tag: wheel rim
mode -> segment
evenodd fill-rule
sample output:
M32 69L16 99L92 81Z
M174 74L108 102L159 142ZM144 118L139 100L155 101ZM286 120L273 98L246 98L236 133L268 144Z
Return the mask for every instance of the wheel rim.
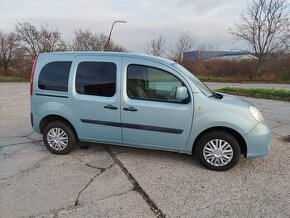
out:
M60 128L58 128L56 127L49 130L47 136L47 141L50 147L53 149L58 151L63 150L67 147L68 143L68 137L65 131Z
M233 156L233 150L231 145L227 142L221 139L214 139L210 141L204 146L203 153L204 159L210 164L214 166L218 166L218 167L227 165L232 160Z

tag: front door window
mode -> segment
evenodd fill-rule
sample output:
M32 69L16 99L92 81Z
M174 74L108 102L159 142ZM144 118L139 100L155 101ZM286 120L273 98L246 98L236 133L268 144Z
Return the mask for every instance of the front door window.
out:
M137 99L157 101L167 102L184 103L179 100L177 100L175 96L177 87L183 86L182 82L177 78L173 75L163 70L157 68L141 65L130 64L127 69L127 94L129 98L133 99Z

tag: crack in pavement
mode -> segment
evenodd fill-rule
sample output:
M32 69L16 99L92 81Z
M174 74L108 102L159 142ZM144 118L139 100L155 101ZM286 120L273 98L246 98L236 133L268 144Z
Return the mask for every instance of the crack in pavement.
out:
M100 170L97 174L92 177L89 181L79 192L74 203L74 207L78 206L79 204L79 198L82 193L95 179L97 177L107 170L111 168L116 164L115 163L111 164L109 167L103 168L101 168L89 165L90 164L86 164L86 166Z
M2 138L23 138L28 137L34 133L36 132L31 132L24 135L20 135L8 136L0 136L0 140Z
M37 139L39 140L35 139L34 139L28 136L29 137L25 137L30 140L31 140L32 143L38 143L43 141L43 139Z
M38 141L32 142L29 142L19 143L7 145L0 147L0 151L3 156L7 158L11 157L12 156L17 154L17 153L22 151L28 148L35 147L33 146L38 146L42 140ZM19 149L13 152L6 153L2 153L2 151L4 147L15 146L27 144L27 143L29 144L33 144L31 145L30 146Z
M14 155L17 155L17 153L29 148L33 147L36 145L34 144L27 147L23 147L25 148L19 147L21 148L17 150L12 152L10 151L6 153L7 152L3 152L2 154L1 150L4 148L0 148L0 152L3 158L10 158Z
M155 203L150 197L144 190L133 176L127 169L123 164L110 149L109 147L106 147L106 149L116 164L119 165L119 166L125 174L130 182L131 182L133 186L133 190L137 192L145 200L151 211L159 218L165 218L166 216L162 211Z
M290 135L285 135L287 136L282 136L277 139L281 141L284 143L290 143Z
M113 197L118 197L128 193L135 190L131 189L130 189L128 190L127 191L116 194L111 195L106 197L100 198L93 201L91 202L101 201L109 199Z
M45 215L53 214L54 217L58 217L58 213L63 210L70 210L78 206L81 206L81 203L79 202L79 198L83 192L84 191L85 191L96 178L107 170L111 168L115 165L117 164L125 174L130 182L132 183L133 187L133 188L121 193L116 194L112 195L102 198L97 199L93 201L92 202L105 200L113 197L117 197L128 193L132 191L136 191L146 202L152 212L159 218L165 218L166 216L157 206L151 199L149 196L142 188L133 176L129 172L124 166L121 162L116 156L110 149L106 147L105 149L109 154L113 160L115 162L109 166L105 168L94 166L88 163L86 163L82 160L78 158L77 159L88 167L93 168L99 170L99 172L93 176L79 192L73 204L74 205L71 205L56 209L48 212L48 213L29 216L31 217L35 217L41 215Z
M74 206L72 205L68 205L60 208L49 210L48 212L36 214L34 215L27 216L28 218L41 217L45 217L51 214L53 215L53 218L57 218L58 217L58 213L63 210L65 210L69 211L69 210L74 208Z
M3 181L14 177L19 176L28 172L33 169L36 169L40 167L40 164L50 158L51 158L51 155L48 155L34 162L33 165L32 165L26 169L22 170L19 172L13 175L7 177L1 178L0 177L0 181Z
M30 133L29 133L25 135L17 136L1 137L0 138L26 138L31 141L27 142L21 142L9 144L7 144L0 146L0 151L5 147L11 146L20 145L28 143L32 143L37 145L40 142L44 140L40 139L37 140L30 137L34 132Z
M12 146L18 145L22 145L27 143L31 143L29 142L18 142L20 143L16 143L4 145L0 146L0 149L4 149L2 148Z
M85 203L94 203L94 202L106 200L114 197L118 197L126 194L132 191L134 191L133 189L129 189L129 190L116 194L111 195L101 198L96 199L92 201L88 201ZM78 206L81 205L83 205L79 203Z
M40 217L44 217L49 215L52 214L54 218L55 218L59 217L59 213L62 211L69 211L75 208L76 206L73 204L71 204L60 208L52 209L47 212L37 214L28 216L29 218ZM85 203L87 204L91 204L95 202L102 201L115 197L121 196L126 194L134 190L131 189L117 194L116 194L101 198L95 200L93 201L89 201ZM77 206L84 206L81 204L79 202Z
M23 142L22 142L10 144L0 146L0 148L2 148L10 146L20 145L29 143L34 144L36 144L42 141L43 140L33 140L35 141Z
M115 155L116 156L121 154L133 152L130 150L127 151L123 151L114 153Z
M94 166L79 159L82 162L88 167L97 169L99 172L93 176L79 192L73 204L50 212L49 213L53 213L54 217L57 217L59 212L66 209L70 209L80 205L79 198L83 192L83 191L87 189L90 185L96 178L107 170L111 168L116 164L117 164L125 174L130 182L133 184L133 188L125 192L114 195L99 199L96 201L104 200L108 198L116 196L120 196L127 193L131 191L136 191L145 201L149 207L152 212L159 218L163 218L167 216L157 207L157 206L149 196L143 189L129 171L125 167L122 163L117 157L118 154L124 153L130 151L125 151L119 152L115 154L108 147L104 147L114 161L115 162L106 168ZM21 175L26 173L33 169L38 168L42 162L48 159L52 155L49 155L43 158L42 158L34 163L33 165L26 169L21 171L16 174L0 179L1 181ZM0 152L4 147L16 145L21 145L26 143L30 143L37 144L43 140L35 140L29 137L32 133L26 135L18 137L24 138L28 138L32 142L25 142L17 143L6 145L0 147Z
M3 148L11 146L15 146L22 145L27 143L31 143L32 144L37 145L44 140L41 139L37 140L36 140L30 137L30 136L35 133L33 132L29 133L24 135L18 136L0 137L1 138L26 138L31 141L27 142L21 142L9 144L4 145L0 146L0 153L3 149ZM9 155L11 155L10 153Z
M106 170L106 168L99 167L88 164L90 163L85 163L85 165L91 168L94 168L100 170L101 172ZM111 165L107 168L111 168L112 165Z
M111 164L107 167L98 167L85 162L86 161L84 161L79 157L75 157L74 155L75 160L76 159L87 166L91 168L93 168L97 169L101 171L108 169L106 168L111 168L112 166L111 165L113 164ZM91 152L88 154L93 153L95 152ZM107 150L103 150L101 151L105 151ZM115 164L114 162L113 165Z
M31 218L34 217L43 216L51 214L53 214L53 217L58 217L58 213L63 210L69 211L70 210L75 208L76 207L81 205L79 201L79 198L82 193L85 189L89 187L89 186L95 179L97 177L103 173L107 170L111 168L116 164L115 162L109 166L105 168L96 167L86 163L79 159L81 161L79 162L85 163L86 166L100 170L97 174L92 177L89 181L79 192L73 204L69 205L49 211L45 213L42 213L35 215L28 216ZM112 195L102 198L97 199L93 201L86 203L92 203L92 202L105 200L113 197L117 197L128 193L131 191L133 191L133 189L130 189L124 192Z

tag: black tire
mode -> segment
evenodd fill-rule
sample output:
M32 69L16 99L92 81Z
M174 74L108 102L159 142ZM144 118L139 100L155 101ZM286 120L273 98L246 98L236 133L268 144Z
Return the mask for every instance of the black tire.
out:
M196 157L204 167L210 170L219 171L225 171L230 169L236 165L239 160L241 153L240 145L239 144L236 138L231 134L225 131L214 131L206 133L200 137L196 144L195 151L195 155ZM220 158L208 153L212 153L212 152L208 150L209 146L213 146L211 144L207 144L212 141L212 143L218 143L220 142L228 148L226 151L227 152L225 156L230 159L226 159L223 155L222 160L224 162L221 162ZM222 153L220 151L216 151L218 156ZM207 159L209 160L206 160L205 155L209 155ZM227 146L226 141L230 147L229 147ZM232 149L232 153L230 149L230 148ZM216 141L216 140L220 140L221 141ZM213 160L213 163L209 163L212 162Z
M43 140L45 145L49 151L55 154L62 155L66 154L73 150L76 147L77 143L77 138L75 132L70 126L65 123L61 121L54 121L50 123L46 125L46 126L44 129L43 136ZM60 129L66 134L67 138L67 140L64 140L67 142L65 147L61 149L56 149L48 143L48 134L51 129Z

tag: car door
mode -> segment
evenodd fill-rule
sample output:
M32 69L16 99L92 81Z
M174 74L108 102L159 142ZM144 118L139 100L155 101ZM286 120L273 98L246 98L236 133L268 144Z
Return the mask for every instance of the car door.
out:
M103 56L97 55L95 56L78 56L74 62L74 70L75 74L72 82L73 86L72 103L71 107L75 109L74 110L78 119L78 124L77 130L80 140L91 141L122 143L122 138L120 124L120 76L121 58L117 57Z
M123 66L121 106L121 118L123 139L123 143L133 145L170 150L178 150L182 148L186 145L191 129L193 113L193 103L192 94L188 88L188 100L180 102L175 99L175 91L177 86L184 86L189 87L185 79L175 71L169 67L159 63L140 59L130 58L123 58Z

